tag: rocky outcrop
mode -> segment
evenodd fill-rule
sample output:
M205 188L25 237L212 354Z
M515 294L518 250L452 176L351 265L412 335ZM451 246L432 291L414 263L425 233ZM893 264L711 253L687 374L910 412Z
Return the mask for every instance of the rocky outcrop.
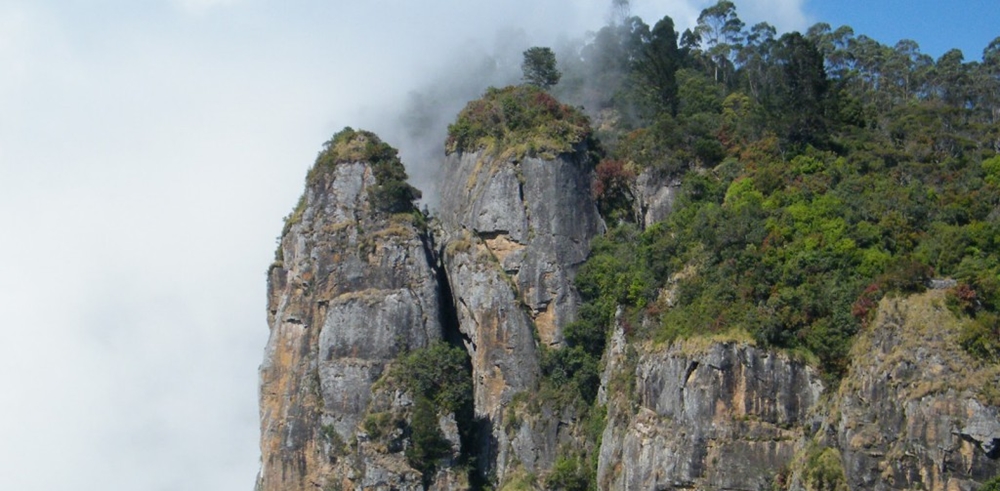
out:
M957 341L961 322L945 307L945 292L939 290L909 297L883 299L871 328L862 334L853 348L852 364L831 408L827 430L823 437L825 443L839 448L850 489L881 490L924 489L935 491L977 489L982 482L1000 474L1000 394L1000 367L975 360L960 348Z
M440 185L440 217L446 236L466 240L460 235L467 232L484 244L501 272L509 278L538 328L539 338L549 346L561 343L561 327L574 319L579 300L573 284L575 269L589 254L591 239L604 227L590 194L590 171L583 155L565 155L553 160L500 158L478 152L452 154L444 162L444 173L450 177Z
M389 364L403 352L425 346L443 337L441 295L430 238L414 223L414 214L391 214L375 209L369 192L377 183L372 164L354 161L313 170L299 208L292 214L281 238L278 259L268 273L268 320L271 331L260 373L262 470L260 487L265 491L315 490L344 481L366 488L422 489L420 474L407 466L399 448L374 448L359 437L359 423L375 411L405 417L410 400L397 390L372 391Z
M599 489L778 489L897 490L912 489L972 491L1000 472L1000 410L997 406L1000 367L974 360L958 346L957 338L962 322L945 308L945 292L938 290L903 298L888 298L881 301L876 318L855 343L851 367L834 394L826 394L816 371L784 354L733 341L692 340L661 347L628 345L620 328L610 340L599 400L608 404L608 419L602 441L597 475Z
M813 424L813 413L823 389L817 373L806 365L783 354L757 348L744 342L677 343L667 348L646 347L630 355L620 333L612 342L602 393L608 402L608 419L600 451L597 477L599 489L770 489L777 472L791 462ZM631 390L606 389L615 377L625 379Z
M633 204L636 221L645 228L666 219L673 209L673 206L680 184L676 179L672 178L653 168L646 168L640 172L632 186Z
M602 223L589 192L590 172L582 155L565 155L553 160L500 158L480 152L450 154L444 164L444 174L450 177L440 184L440 217L445 244L443 259L455 301L460 327L472 357L476 414L487 421L492 437L485 443L481 457L494 468L489 470L502 477L508 462L551 461L551 456L517 455L517 449L549 448L545 443L525 443L512 447L508 433L503 430L504 409L515 394L536 388L539 359L537 342L556 347L562 343L562 327L574 320L580 300L573 284L576 267L588 257L590 240L601 230Z
M580 301L572 281L602 224L589 192L589 171L582 153L552 159L495 157L482 153L452 153L444 163L437 246L417 212L398 213L399 186L381 186L379 175L406 179L398 160L368 133L362 141L342 140L343 148L311 172L303 199L288 220L268 282L268 320L271 331L260 373L262 467L257 488L263 491L416 489L449 490L507 485L516 490L548 483L560 461L587 467L596 450L598 468L563 472L573 478L594 478L599 489L819 490L892 490L973 491L1000 471L1000 367L974 359L958 346L963 323L946 308L947 285L919 295L882 299L876 316L856 339L851 364L836 388L826 389L814 368L780 350L762 348L739 336L660 343L627 341L623 319L608 342L596 407L579 399L555 401L552 378L541 379L542 352L563 349L562 329L575 319ZM417 356L402 356L443 339L451 343L461 373L463 409L427 409L436 396L414 393L400 383L399 369ZM644 222L669 212L673 185L647 178L638 193ZM412 452L426 435L430 456L418 462ZM351 156L363 151L390 158L374 164ZM673 298L667 291L659 308L670 308ZM678 274L698 274L693 267Z

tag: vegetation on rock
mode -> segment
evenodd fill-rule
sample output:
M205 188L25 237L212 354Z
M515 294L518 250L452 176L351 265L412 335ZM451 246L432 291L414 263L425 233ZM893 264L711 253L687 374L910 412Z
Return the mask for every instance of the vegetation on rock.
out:
M884 46L847 28L818 24L806 32L781 35L765 22L746 29L731 2L721 1L701 13L696 29L677 35L668 16L651 29L637 17L604 28L578 50L584 56L562 59L565 80L557 95L615 116L598 133L608 156L598 167L593 190L604 216L613 220L607 235L595 241L592 256L580 269L577 283L584 300L579 322L567 328L567 340L586 332L585 352L599 358L616 306L623 306L630 335L661 340L736 330L750 332L759 344L813 353L831 377L844 373L851 343L882 295L920 291L933 276L957 279L952 305L971 320L961 344L984 360L1000 361L1000 136L1000 54L1000 37L984 51L982 63L965 63L960 52L949 52L936 61L920 53L915 41ZM631 187L642 170L683 177L673 213L662 223L640 230ZM654 331L630 327L658 324Z
M619 325L630 342L652 346L688 338L730 337L803 354L834 382L848 370L852 345L862 349L878 303L887 295L908 295L925 290L933 278L953 278L946 303L961 319L954 338L968 353L996 369L1000 354L1000 37L986 48L981 62L968 62L954 50L934 61L909 40L888 47L845 27L816 24L805 33L781 34L765 22L746 28L732 2L722 0L702 12L694 29L678 34L669 16L651 27L635 16L605 27L561 61L562 85L551 49L534 47L523 54L526 85L487 89L483 97L468 104L449 127L446 152L480 152L502 158L553 158L599 144L604 158L596 166L590 191L608 225L607 233L593 241L590 257L576 270L575 285L583 302L573 322L562 327L564 346L540 346L540 384L510 400L504 431L525 425L520 411L549 412L570 420L575 446L562 446L552 468L508 480L510 490L542 484L550 489L596 489L596 455L607 413L597 400L608 334ZM410 441L404 452L409 465L423 473L425 485L452 448L439 427L440 416L455 415L466 459L474 436L472 379L469 356L462 348L440 343L401 356L386 378L413 398L404 414L372 413L361 423L371 438L406 434ZM396 150L371 133L346 128L327 141L307 179L314 185L338 165L357 162L370 164L376 184L368 189L372 207L383 213L409 212L420 193L410 186ZM847 489L847 475L839 449L812 445L798 457L805 489ZM646 228L635 182L643 173L681 181L671 215ZM634 360L632 372L612 375L608 388L635 392ZM561 99L585 106L600 124L596 136L583 110L561 103L544 89L551 87ZM308 206L304 199L286 221L287 227L299 220ZM468 247L470 242L455 240L445 250ZM331 449L344 447L325 431Z
M402 358L393 370L392 377L400 382L402 386L415 398L424 398L431 402L439 413L457 412L472 402L472 385L468 373L468 354L462 349L439 341L426 348L412 351Z
M555 55L550 48L544 47L531 47L523 53L524 59L522 63L523 79L526 83L543 89L547 89L557 84L561 76L561 74L556 67L556 59Z
M444 437L439 427L439 416L453 414L461 432L460 438L464 446L472 436L473 414L472 386L468 355L463 349L443 342L436 342L425 348L415 350L402 357L388 376L408 392L414 400L410 423L410 446L404 451L408 463L423 474L426 486L436 469L440 459L450 456L452 450L451 443Z
M578 110L560 103L541 88L529 84L502 88L489 88L481 99L470 102L459 114L456 121L448 127L447 152L473 152L481 150L497 155L516 158L531 157L554 158L559 155L573 153L579 144L591 138L591 130L588 118Z
M345 127L326 142L307 178L307 182L314 182L322 175L339 164L350 163L366 163L371 166L377 183L369 189L369 196L374 207L378 210L389 213L397 213L410 211L414 209L413 201L421 197L421 192L407 183L407 174L396 149L384 142L372 132Z

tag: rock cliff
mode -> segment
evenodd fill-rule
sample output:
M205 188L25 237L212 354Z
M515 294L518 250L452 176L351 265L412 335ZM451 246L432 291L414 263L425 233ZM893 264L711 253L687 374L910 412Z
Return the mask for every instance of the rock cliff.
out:
M399 452L375 450L359 434L359 424L369 413L394 412L402 418L412 400L400 391L372 390L390 363L403 353L426 346L444 336L440 286L430 237L419 227L412 213L391 213L378 209L372 196L379 184L373 162L357 161L348 152L325 166L318 163L310 174L302 201L290 217L280 241L278 259L268 273L268 319L271 331L260 373L262 467L259 487L264 490L314 490L325 485L338 486L343 479L363 488L380 487L421 488L421 474L408 466ZM338 144L382 145L372 133L352 132ZM371 456L345 463L351 454ZM329 144L326 154L338 150Z
M531 158L517 159L494 156L481 152L449 154L444 163L444 174L451 177L440 185L440 214L444 247L443 259L457 307L460 330L467 338L472 359L476 413L487 422L491 437L481 456L501 479L509 465L517 461L535 471L534 461L552 462L555 444L531 441L512 446L508 433L503 431L505 408L515 394L535 389L539 372L539 343L556 348L562 343L562 327L574 320L580 300L573 283L576 267L587 258L590 240L601 230L602 223L589 193L590 172L584 151L551 159ZM539 457L536 448L553 448Z
M496 157L480 152L466 153L458 152L446 157L443 173L451 177L439 186L441 200L439 213L445 236L461 241L471 236L474 241L483 245L500 271L509 277L536 327L541 341L553 347L561 342L561 327L574 319L579 300L573 284L575 269L588 256L590 240L604 227L590 194L590 172L585 156L579 153L561 156L550 160L529 157L522 159Z
M854 346L853 363L846 378L833 398L834 403L827 414L828 424L820 440L839 449L850 489L889 490L893 489L974 490L984 481L1000 473L1000 393L1000 367L983 363L969 356L958 345L959 321L947 308L944 291L933 290L921 295L883 300L871 329L863 333Z
M268 320L271 332L261 370L261 490L502 489L584 489L588 482L600 489L813 490L974 490L1000 472L1000 366L971 357L958 343L963 321L948 309L944 290L883 299L853 347L850 366L841 378L823 377L810 363L781 350L760 347L748 336L734 334L657 343L626 337L627 324L620 316L604 350L597 401L560 400L544 367L557 353L572 353L562 331L577 318L581 301L573 281L603 223L589 192L590 170L586 149L549 158L512 156L512 152L456 151L444 158L437 226L429 226L411 204L417 192L408 188L395 152L370 133L345 130L328 143L308 178L302 201L289 217L268 280ZM669 211L674 183L641 182L642 218L654 221Z
M626 377L627 382L606 392L609 409L608 422L604 431L598 467L599 489L770 489L778 471L789 464L811 430L815 419L814 412L823 390L818 374L806 365L783 354L757 348L746 342L701 340L676 343L664 348L640 347L626 358L623 337L618 335L613 344L604 383L607 388L613 377Z

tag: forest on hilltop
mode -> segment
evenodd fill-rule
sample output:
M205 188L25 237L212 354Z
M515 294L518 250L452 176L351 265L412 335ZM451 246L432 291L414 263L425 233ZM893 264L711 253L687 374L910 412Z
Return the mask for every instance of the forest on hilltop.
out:
M579 271L575 282L584 301L577 321L565 327L565 349L543 350L541 396L576 403L587 415L583 427L601 426L604 416L595 401L606 342L617 317L630 341L664 342L696 336L722 336L790 350L819 367L828 381L835 383L847 371L852 340L870 322L881 297L922 292L934 278L955 280L947 295L949 309L966 320L959 340L965 350L989 365L1000 361L1000 36L986 46L979 61L967 61L960 50L950 50L935 61L910 39L887 46L848 27L819 23L805 31L782 34L766 22L746 27L732 2L722 0L701 12L696 28L679 33L668 15L651 26L628 13L628 1L616 1L619 17L581 44L558 52L559 83L548 90L557 98L586 112L600 147L592 190L609 230L593 242L591 255ZM672 213L663 221L646 227L637 206L636 179L643 173L679 186ZM562 489L585 489L593 484L593 452L558 460L545 485ZM450 128L453 139L473 118L472 103ZM549 121L531 121L532 128L551 128ZM492 120L507 124L502 112Z
M955 279L948 306L970 320L961 338L965 349L987 362L1000 362L1000 155L1000 36L984 49L981 61L967 61L959 50L950 50L935 61L909 39L888 47L846 26L814 25L806 31L782 34L765 22L746 27L732 2L723 0L701 12L696 28L678 34L669 15L652 25L628 14L628 2L618 1L617 19L584 42L558 53L559 84L548 89L555 97L586 112L601 147L595 166L594 195L610 230L594 242L592 255L580 269L576 284L585 300L578 321L565 328L568 349L548 352L542 369L556 387L572 391L584 402L593 401L606 337L618 307L623 305L630 338L662 341L707 334L749 336L759 344L789 349L816 363L832 381L846 370L850 345L882 296L922 291L933 277ZM471 102L450 128L449 145L490 134L512 146L530 141L523 128L546 132L575 117L534 89L491 89L483 100ZM666 220L645 228L636 211L635 180L643 172L680 184L674 210ZM659 296L667 289L673 297L668 308ZM583 141L581 130L568 143Z

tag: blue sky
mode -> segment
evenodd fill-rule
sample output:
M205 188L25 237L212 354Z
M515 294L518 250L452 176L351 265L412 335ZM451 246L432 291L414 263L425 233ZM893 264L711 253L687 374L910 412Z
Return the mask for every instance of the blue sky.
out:
M955 48L962 50L966 61L979 61L984 48L1000 34L1000 3L995 0L961 0L949 1L923 0L811 0L806 3L805 10L815 20L829 23L835 28L841 25L850 25L857 34L864 34L884 44L891 45L902 39L911 39L917 41L922 51L936 59L949 50Z
M0 254L5 260L0 286L4 339L0 346L0 372L6 377L0 407L0 490L251 490L258 463L257 370L268 331L265 321L265 274L284 218L301 193L303 179L323 141L346 124L373 130L400 149L416 185L431 193L440 132L461 105L488 83L503 83L520 60L496 58L508 70L482 74L479 62L487 55L518 53L529 45L554 45L603 24L608 17L608 0L403 1L233 0L0 0ZM747 25L766 19L783 31L806 28L817 20L849 25L887 44L909 36L935 57L955 45L972 60L998 32L998 9L985 2L896 2L749 0L736 3ZM670 14L680 28L691 26L707 0L633 0L634 11L650 23ZM429 137L417 138L401 124L400 108L426 87L439 87L428 100L441 110Z

